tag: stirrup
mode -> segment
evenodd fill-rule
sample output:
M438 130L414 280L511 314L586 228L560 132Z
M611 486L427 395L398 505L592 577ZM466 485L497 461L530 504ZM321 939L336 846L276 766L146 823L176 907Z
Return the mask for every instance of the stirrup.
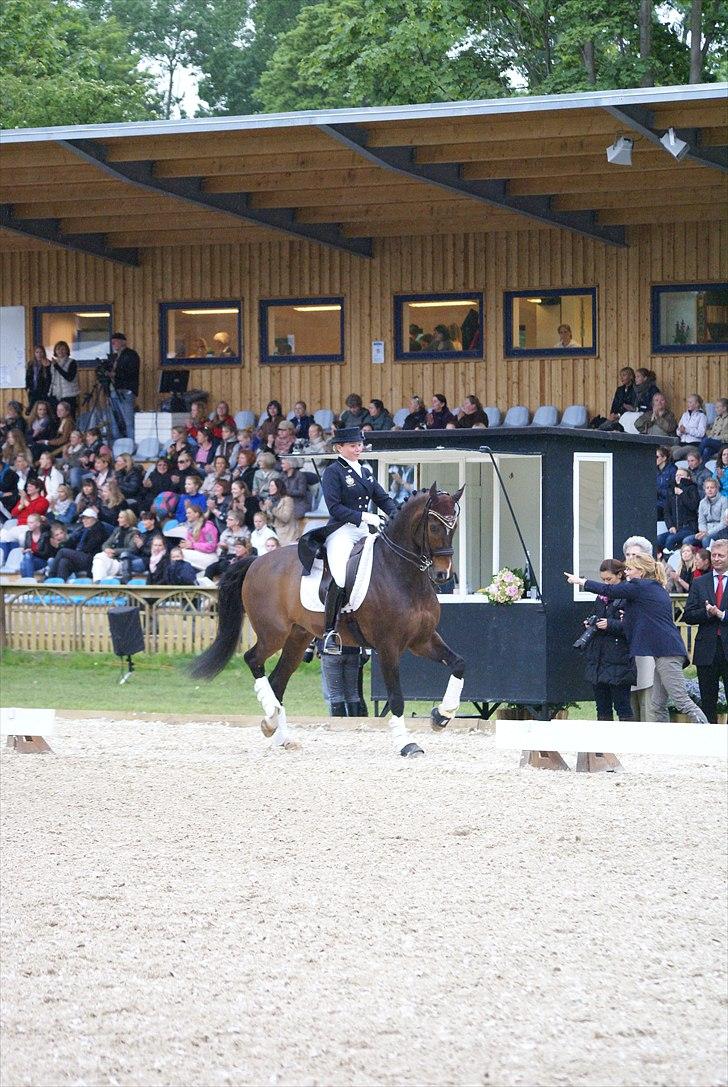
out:
M340 636L336 631L333 630L326 633L322 645L322 653L325 655L342 655L342 644Z

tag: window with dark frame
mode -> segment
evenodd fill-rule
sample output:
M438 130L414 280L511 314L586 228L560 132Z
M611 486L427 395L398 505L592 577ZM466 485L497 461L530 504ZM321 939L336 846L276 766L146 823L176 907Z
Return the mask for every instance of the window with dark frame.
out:
M206 302L193 301L160 303L160 360L163 365L187 364L191 366L235 364L240 364L242 360L242 326L241 321L242 307L239 301L222 300Z
M441 359L483 358L483 293L466 292L396 295L394 301L394 325L395 359L401 361L414 361L428 358Z
M653 354L723 351L728 350L728 282L716 283L704 283L657 285L652 287L652 350Z
M597 288L563 288L559 289L504 291L504 354L509 357L587 356L597 354Z
M267 300L260 301L260 363L313 362L343 362L345 351L344 329L345 311L344 298L336 296Z
M49 357L53 355L54 344L64 340L69 346L71 356L81 368L92 368L98 359L106 359L110 351L110 339L112 331L113 310L111 304L75 304L77 305L35 307L34 312L34 342L44 346Z

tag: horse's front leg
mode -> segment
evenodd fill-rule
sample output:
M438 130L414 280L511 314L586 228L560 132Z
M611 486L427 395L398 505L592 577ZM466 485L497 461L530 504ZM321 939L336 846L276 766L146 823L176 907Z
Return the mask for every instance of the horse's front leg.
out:
M411 646L411 651L417 655L440 662L449 667L451 673L445 693L440 704L432 709L430 717L432 728L437 731L443 729L455 715L459 707L464 681L465 660L452 650L435 630L427 641Z
M392 715L389 721L390 734L395 750L404 757L412 757L424 754L423 749L412 740L405 723L404 714L404 702L400 682L399 653L395 650L378 647L378 654Z

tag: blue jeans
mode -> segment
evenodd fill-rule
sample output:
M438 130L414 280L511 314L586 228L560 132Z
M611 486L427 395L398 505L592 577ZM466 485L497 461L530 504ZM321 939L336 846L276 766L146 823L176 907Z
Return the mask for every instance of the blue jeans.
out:
M656 541L656 550L658 553L666 549L670 551L676 550L686 538L694 534L693 528L685 528L683 529L678 529L675 533L667 532L658 535Z
M38 557L30 553L25 553L22 558L20 568L20 573L22 577L32 577L36 571L44 568L46 564L47 560Z
M115 389L111 394L110 399L108 420L111 440L115 441L118 437L126 437L134 439L134 408L135 396L131 390ZM122 434L122 424L124 429Z

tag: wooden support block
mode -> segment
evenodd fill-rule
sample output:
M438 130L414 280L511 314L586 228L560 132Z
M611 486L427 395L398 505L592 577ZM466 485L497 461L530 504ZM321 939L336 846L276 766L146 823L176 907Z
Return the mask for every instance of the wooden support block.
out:
M579 752L577 758L576 771L589 773L604 772L624 772L624 769L618 758L613 753L593 752Z
M51 748L42 736L24 735L8 735L7 740L7 746L13 749L18 753L53 753Z
M564 770L568 771L570 768L559 753L555 751L527 750L523 750L521 756L520 767L530 766L539 769Z

